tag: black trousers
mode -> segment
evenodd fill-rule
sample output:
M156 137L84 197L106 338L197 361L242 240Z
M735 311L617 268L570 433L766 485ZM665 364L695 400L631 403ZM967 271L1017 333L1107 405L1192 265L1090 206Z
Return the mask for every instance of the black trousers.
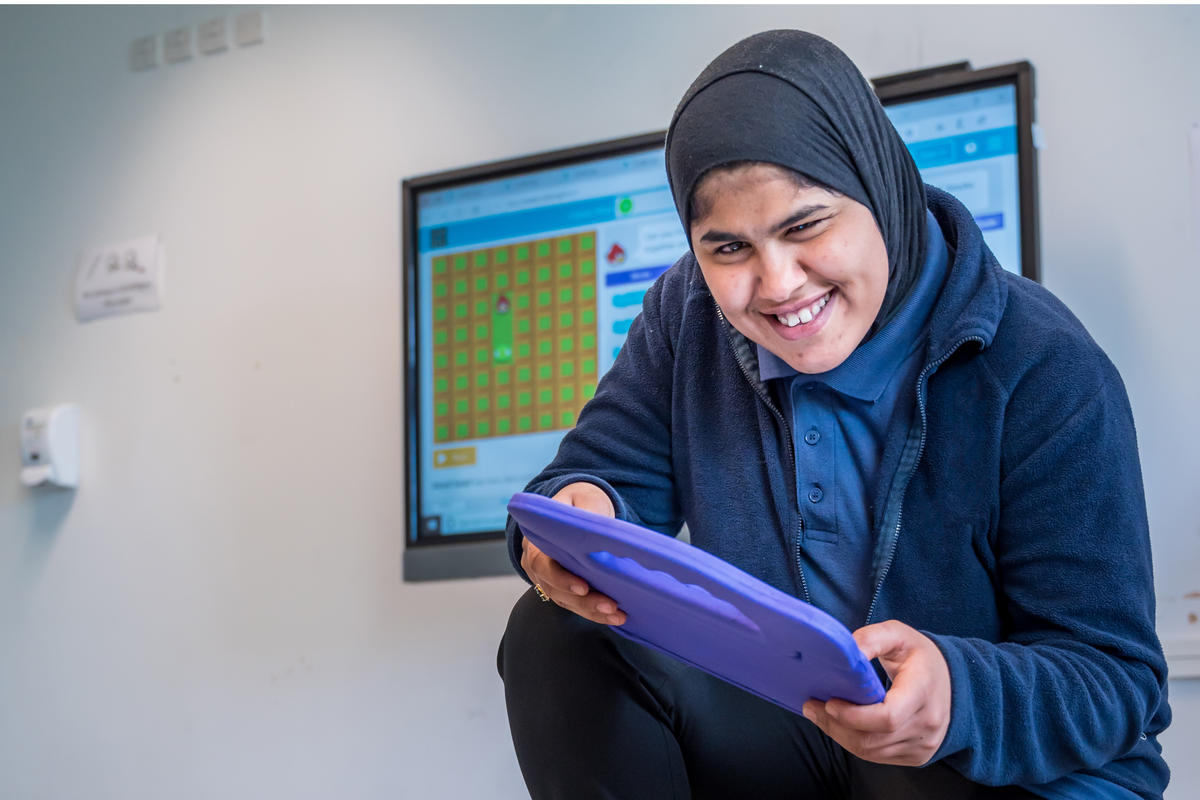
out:
M970 782L942 763L916 768L874 764L853 756L802 717L622 637L539 598L530 589L514 606L498 655L498 669L503 680L510 727L523 776L533 800L606 798L621 800L823 798L902 800L921 798L1035 798L1024 789L985 787Z

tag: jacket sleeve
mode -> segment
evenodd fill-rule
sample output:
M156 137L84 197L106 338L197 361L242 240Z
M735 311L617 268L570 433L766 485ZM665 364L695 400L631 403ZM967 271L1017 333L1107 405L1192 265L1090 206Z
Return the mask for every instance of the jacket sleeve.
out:
M1149 534L1133 419L1124 386L1110 361L1095 349L1086 354L1070 353L1035 363L1013 389L1007 407L1002 446L998 520L994 538L998 599L1010 633L1002 643L929 634L947 658L952 682L952 716L948 733L937 755L973 781L993 785L1045 783L1075 771L1100 768L1132 750L1152 727L1166 687L1166 666L1156 632Z
M626 340L611 369L600 379L595 395L582 410L575 427L566 434L553 461L527 485L525 491L551 496L572 482L584 481L596 484L612 498L617 517L674 537L683 523L673 478L670 440L675 336L683 311L683 298L687 277L680 263L666 272L646 293L642 311L632 323ZM522 534L511 516L506 527L510 559L520 575L527 579L520 565Z

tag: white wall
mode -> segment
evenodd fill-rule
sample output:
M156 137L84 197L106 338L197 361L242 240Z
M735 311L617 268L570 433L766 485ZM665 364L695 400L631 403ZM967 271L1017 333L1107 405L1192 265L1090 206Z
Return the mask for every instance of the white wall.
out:
M745 34L771 27L805 27L839 42L870 76L967 58L983 66L1029 57L1035 64L1047 149L1041 153L1045 283L1073 307L1123 371L1139 423L1165 637L1186 636L1200 564L1196 476L1200 471L1195 306L1200 274L1190 240L1185 125L1200 120L1200 12L1195 8L878 7L269 8L267 43L138 74L126 69L127 47L135 37L234 13L235 8L0 8L0 454L0 614L0 795L6 798L518 798L524 793L509 741L493 652L510 603L524 587L515 577L418 586L401 584L402 519L399 357L398 182L402 176L665 127L678 97L709 58ZM83 246L160 232L168 254L168 293L163 311L78 325L69 308L73 269ZM83 486L74 494L19 489L16 423L27 406L76 401L84 407ZM1200 682L1172 682L1177 724L1162 740L1176 774L1168 799L1200 796Z

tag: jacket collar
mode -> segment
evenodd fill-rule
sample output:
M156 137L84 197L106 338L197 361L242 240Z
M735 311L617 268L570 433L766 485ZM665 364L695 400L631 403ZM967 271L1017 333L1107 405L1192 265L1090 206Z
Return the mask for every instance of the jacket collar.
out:
M1008 289L1003 270L983 240L982 234L969 211L954 196L928 185L926 190L930 210L938 221L948 246L954 254L947 279L931 319L929 359L936 359L945 355L959 342L970 337L982 339L984 349L991 345L1006 305Z

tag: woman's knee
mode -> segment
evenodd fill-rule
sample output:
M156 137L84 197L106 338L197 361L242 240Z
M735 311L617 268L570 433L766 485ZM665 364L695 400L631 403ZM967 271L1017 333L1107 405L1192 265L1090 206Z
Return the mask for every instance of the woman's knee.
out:
M561 656L569 656L573 662L587 655L586 651L611 634L602 626L591 622L550 602L543 602L531 588L521 595L513 606L498 652L498 668L502 679L511 668L533 662L555 661Z

